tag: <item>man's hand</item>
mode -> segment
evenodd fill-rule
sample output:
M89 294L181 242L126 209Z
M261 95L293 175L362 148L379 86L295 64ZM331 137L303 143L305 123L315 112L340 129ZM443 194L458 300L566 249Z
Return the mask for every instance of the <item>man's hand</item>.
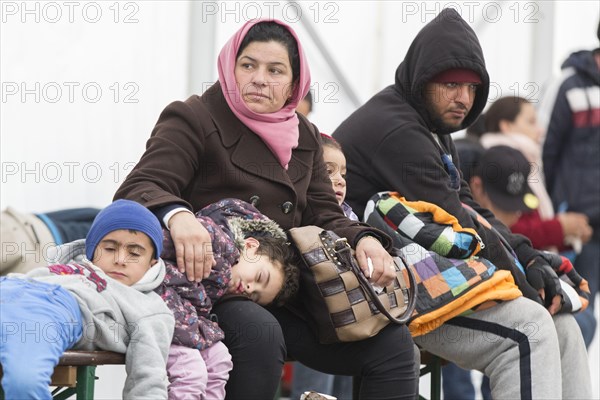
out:
M560 309L562 305L562 301L561 288L558 276L546 258L542 256L538 256L530 263L526 269L526 276L528 281L534 289L537 289L546 307L552 315L556 314Z
M396 275L395 265L393 259L376 238L370 236L366 236L360 239L356 247L355 254L359 265L364 274L369 278L372 283L383 288L391 283ZM368 261L369 257L373 266L373 271L371 275L369 273Z
M200 281L204 278L208 277L212 268L216 263L213 255L211 238L205 227L197 220L193 214L186 212L178 212L169 219L169 228L173 241L176 254L176 261L180 272L185 273L190 281Z

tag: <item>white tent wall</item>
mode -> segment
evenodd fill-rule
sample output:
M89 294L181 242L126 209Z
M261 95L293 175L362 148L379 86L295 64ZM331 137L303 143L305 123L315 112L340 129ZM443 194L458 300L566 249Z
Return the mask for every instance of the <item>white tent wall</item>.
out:
M70 207L91 206L101 207L109 203L115 190L142 153L144 145L162 108L171 101L183 97L187 88L188 32L188 4L184 2L71 2L69 8L60 2L3 2L0 35L1 118L2 208L11 205L23 210L44 211ZM61 13L61 19L51 23Z
M315 98L315 108L311 118L323 132L332 132L356 105L306 28L312 27L361 102L394 81L394 73L416 33L444 7L456 8L475 29L481 41L493 86L491 98L516 94L537 100L547 78L558 73L560 64L571 51L598 47L596 32L600 11L600 1L584 1L304 1L300 4L283 1L2 1L0 5L0 152L1 178L0 207L13 206L21 210L36 212L83 206L103 207L111 201L113 194L144 150L145 143L162 109L173 100L182 100L208 86L217 78L216 57L222 45L245 21L259 16L280 18L292 25L300 37L310 62ZM116 398L121 389L110 380L98 382L102 398ZM594 376L598 376L598 344L597 340L592 355ZM595 379L595 398L599 396L598 383ZM298 21L299 9L304 20Z
M170 101L182 99L207 87L216 79L216 55L227 38L245 21L259 16L280 18L292 25L301 37L311 65L316 106L312 118L323 132L331 132L356 106L305 28L308 23L316 32L361 102L393 81L395 70L416 33L444 7L454 7L475 28L481 40L493 85L490 98L517 93L537 100L541 86L571 50L598 46L595 35L600 5L596 1L514 2L428 2L385 1L381 2L331 1L293 3L284 1L210 2L161 1L81 2L1 1L0 39L1 119L1 206L14 205L24 210L41 211L82 206L104 206L143 151L145 142L160 112ZM535 34L549 26L553 35L537 42ZM535 54L542 54L543 60L532 59Z

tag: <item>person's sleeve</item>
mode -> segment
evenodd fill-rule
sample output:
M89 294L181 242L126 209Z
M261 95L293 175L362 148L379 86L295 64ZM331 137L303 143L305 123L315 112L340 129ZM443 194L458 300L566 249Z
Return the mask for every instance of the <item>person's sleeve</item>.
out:
M549 220L542 220L536 211L524 214L523 214L515 224L510 227L511 231L525 236L530 239L534 248L538 249L542 249L553 246L561 250L565 250L563 232L562 227L558 219L554 218Z
M162 312L141 319L130 325L130 341L127 347L125 365L127 376L123 392L123 399L164 399L168 397L167 390L169 382L167 376L166 366L169 348L174 327L174 321L172 313Z
M558 91L556 98L549 98L544 101L554 102L546 131L546 134L543 146L543 164L546 186L548 193L552 193L556 178L557 170L560 164L560 157L564 150L564 145L568 137L569 132L573 130L572 121L572 113L566 95L566 90L563 85Z
M197 215L196 218L205 228L209 234L211 239L213 255L217 264L212 268L208 277L199 282L192 282L188 280L186 275L182 273L175 267L175 263L170 261L165 261L169 277L169 282L164 285L175 294L174 298L180 303L185 305L187 303L194 307L198 316L209 318L214 303L225 294L230 278L230 274L231 266L236 260L233 254L235 250L228 246L235 246L224 231L211 218ZM166 246L163 254L170 252L170 247ZM170 310L175 310L178 305L169 305Z
M378 145L373 158L371 178L379 181L379 187L386 187L391 191L397 191L409 201L425 201L435 204L457 218L462 227L475 229L485 246L479 255L495 263L498 268L510 270L517 284L526 296L533 299L537 299L537 292L530 287L523 274L519 271L495 232L473 217L462 204L465 203L476 211L497 229L515 251L518 258L526 263L539 253L530 246L530 242L523 236L513 234L493 216L489 210L483 208L473 200L470 190L465 181L461 178L461 188L457 190L450 186L450 177L444 166L437 146L431 133L417 123L404 125L389 133ZM450 140L448 148L455 164L459 163L457 153Z
M191 348L201 349L206 348L216 341L223 339L223 333L216 323L211 320L211 313L213 305L216 300L216 296L211 297L210 293L217 286L221 292L220 297L225 289L227 280L216 280L214 270L219 270L219 264L214 268L209 278L214 280L204 279L200 282L190 282L185 275L177 270L170 262L166 261L167 274L168 278L155 290L160 296L175 316L175 328L171 343Z
M450 187L450 178L445 169L432 135L424 128L415 124L407 124L389 133L378 145L372 161L374 179L379 180L391 191L397 191L409 201L425 201L436 204L450 214L456 216L463 226L473 227L473 221L462 207L459 196L459 192Z
M138 202L150 209L160 209L160 213L164 216L168 210L160 207L176 204L192 210L192 206L182 199L182 194L185 189L194 178L195 172L199 166L203 152L204 129L199 114L186 102L175 102L167 106L160 116L146 145L146 150L137 164L114 195L114 200L123 198Z
M491 211L478 204L473 198L468 183L461 179L461 185L459 197L462 203L466 204L483 216L508 243L515 253L518 259L525 268L533 258L539 255L539 252L533 248L529 239L522 235L512 233L510 229L495 217ZM496 233L490 230L486 227L480 225L478 232L483 239L485 243L492 244L483 254L485 258L504 252L501 248L502 244L495 239ZM458 162L458 154L452 141L450 144L450 151ZM487 239L491 236L491 240Z
M172 217L179 212L187 212L193 214L193 212L187 208L177 204L168 204L170 205L163 206L152 210L155 215L159 220L162 224L164 228L169 229L169 222Z
M311 171L312 175L307 192L307 204L300 227L301 226L314 225L333 231L341 237L345 237L354 248L359 240L366 235L372 236L378 239L385 249L391 249L392 245L391 238L379 230L359 221L353 221L346 217L335 196L323 157L323 153L322 146L319 146ZM320 135L317 128L313 126L315 137L319 139Z
M373 158L373 179L380 180L380 187L388 187L388 190L398 192L409 201L425 201L435 204L450 214L456 217L463 228L474 228L485 244L489 243L488 237L490 231L473 218L463 206L463 201L486 217L494 218L492 213L482 208L473 201L469 188L465 181L461 179L461 189L458 191L450 186L450 178L445 168L431 133L424 128L416 124L406 124L391 132L385 138L378 146ZM480 256L490 258L486 254L488 249L484 249ZM458 160L454 151L453 162L458 166Z
M186 303L193 308L187 311L191 312L198 309L198 315L202 309L205 312L204 316L207 316L212 307L211 298L207 295L205 287L202 282L193 282L188 280L186 275L178 270L172 262L166 261L165 263L170 280L164 282L165 291L169 295L162 295L163 299L171 311L176 312L177 310L187 308Z
M223 229L220 225L210 218L205 216L196 216L197 220L203 225L210 235L213 254L216 263L211 270L209 276L201 281L209 301L206 303L211 305L211 308L204 310L198 310L198 314L208 318L213 305L226 293L231 277L231 268L238 260L239 253L235 247L235 243Z

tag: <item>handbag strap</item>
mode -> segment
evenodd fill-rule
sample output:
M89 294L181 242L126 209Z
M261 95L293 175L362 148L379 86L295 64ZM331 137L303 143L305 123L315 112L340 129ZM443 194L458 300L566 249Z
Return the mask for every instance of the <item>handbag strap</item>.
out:
M390 314L381 301L371 284L367 279L360 268L357 264L352 254L351 249L345 238L335 240L335 250L340 260L351 267L365 293L380 312L388 318L390 322L401 325L406 324L410 318L416 305L417 289L417 284L413 273L408 265L401 259L405 263L409 278L410 284L408 302L405 312L400 317L396 318Z

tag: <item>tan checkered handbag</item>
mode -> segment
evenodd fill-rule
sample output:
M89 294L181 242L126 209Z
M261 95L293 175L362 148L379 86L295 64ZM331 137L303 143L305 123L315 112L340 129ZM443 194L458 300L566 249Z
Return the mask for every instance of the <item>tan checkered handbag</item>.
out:
M338 236L333 232L314 226L307 226L289 230L290 240L297 250L303 262L300 266L300 284L298 299L305 311L305 315L315 330L321 343L348 342L361 340L374 336L389 323L406 324L414 309L416 301L416 286L415 278L407 263L397 255L393 257L397 273L393 283L386 287L378 294L362 272L346 239ZM405 284L408 277L410 284Z

